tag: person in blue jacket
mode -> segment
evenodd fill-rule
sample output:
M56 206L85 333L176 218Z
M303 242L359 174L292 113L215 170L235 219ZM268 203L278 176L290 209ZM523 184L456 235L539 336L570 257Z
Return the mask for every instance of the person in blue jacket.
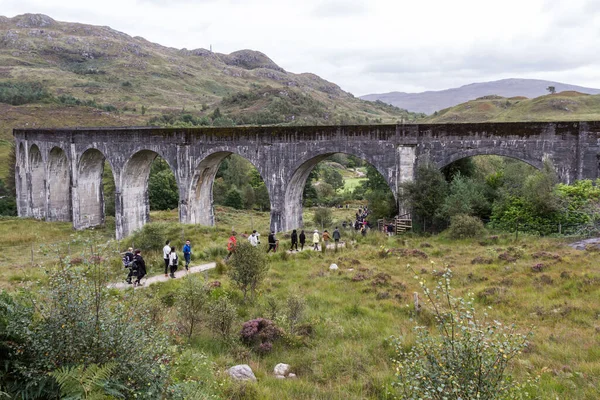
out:
M185 268L187 272L189 270L189 266L191 259L191 249L190 240L187 240L185 245L183 247L183 253L185 260Z

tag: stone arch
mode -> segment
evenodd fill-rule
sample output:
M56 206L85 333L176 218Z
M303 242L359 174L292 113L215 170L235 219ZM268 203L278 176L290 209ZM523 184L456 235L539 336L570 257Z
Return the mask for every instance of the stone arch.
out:
M104 170L105 155L99 150L94 148L88 148L79 158L77 169L77 180L74 186L74 195L77 206L78 212L74 213L74 226L78 229L102 225L105 219L104 208L104 197L103 192L102 177Z
M190 223L211 226L215 226L215 219L213 201L213 184L220 165L223 160L232 154L238 155L249 161L253 165L258 168L254 162L243 155L235 152L223 150L217 150L201 159L194 170L190 183L188 199L188 206L189 214L188 219ZM264 175L258 171L264 182ZM271 196L269 192L269 198L271 202ZM267 191L269 191L268 184Z
M26 170L27 166L25 145L21 141L17 148L16 160L15 179L16 188L18 193L18 215L23 217L29 215L28 205L29 207L27 184L27 174Z
M524 155L516 154L514 150L499 148L485 149L487 148L476 148L472 149L462 150L448 155L440 161L436 163L436 168L441 169L461 159L477 156L488 155L493 155L511 158L524 162L538 169L543 169L543 160L532 159Z
M42 154L39 148L35 143L29 148L29 160L31 195L31 216L38 219L42 219L46 217L46 192L45 188L46 184L44 162Z
M139 150L130 157L126 162L121 173L120 185L121 189L121 237L124 237L143 227L149 220L150 216L150 208L148 192L148 184L151 167L155 159L159 156L165 160L173 172L177 181L177 174L169 160L156 152L151 150Z
M303 219L302 215L303 211L302 201L302 197L305 185L309 175L312 170L318 163L335 154L340 153L351 155L362 159L372 165L386 180L391 190L395 197L397 196L396 187L390 184L389 178L381 168L363 155L339 152L331 152L318 155L306 160L294 169L288 182L285 189L283 209L283 213L284 217L281 226L281 231L287 231L293 229L299 228L303 226Z
M66 154L62 148L55 146L50 151L48 155L48 220L53 221L71 221L71 193L70 189L71 185L69 161Z

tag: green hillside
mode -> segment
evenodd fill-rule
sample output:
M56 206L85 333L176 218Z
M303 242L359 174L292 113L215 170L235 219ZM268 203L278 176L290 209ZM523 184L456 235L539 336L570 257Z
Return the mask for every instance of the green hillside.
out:
M424 120L433 123L504 122L529 121L575 121L600 120L600 95L591 95L571 91L546 95L532 99L521 97L506 98L498 96L487 96L439 111Z
M12 18L0 17L0 31L5 32L0 38L0 100L16 105L11 98L2 98L2 84L34 83L41 85L45 94L26 103L55 103L64 106L90 105L118 115L135 115L136 122L148 121L151 117L163 114L182 113L198 118L213 116L217 106L221 116L232 119L234 123L269 123L322 124L372 122L395 122L401 118L410 119L416 117L395 107L361 100L342 90L336 85L310 73L296 74L287 72L262 53L250 50L240 50L227 55L202 49L186 50L166 47L104 27L56 21L46 15L26 14ZM80 120L66 120L65 124L86 124Z

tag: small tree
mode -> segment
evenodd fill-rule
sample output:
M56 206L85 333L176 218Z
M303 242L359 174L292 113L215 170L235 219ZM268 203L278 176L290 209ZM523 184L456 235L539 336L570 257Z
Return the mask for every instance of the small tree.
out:
M481 237L485 232L484 226L481 220L477 217L464 214L458 214L451 217L451 221L448 230L449 236L454 239L460 239L476 237Z
M230 207L237 209L242 209L244 208L244 204L241 192L236 188L232 188L228 191L224 201L224 205Z
M314 212L313 221L318 225L322 227L327 227L331 225L333 223L332 214L331 210L329 208L319 207Z
M332 187L336 192L344 187L344 182L343 177L337 169L331 168L325 168L324 171L324 178L325 182L332 186Z
M422 280L420 284L424 295L437 323L437 334L432 333L426 327L420 326L415 327L416 342L411 349L405 351L405 346L398 342L396 349L397 354L394 361L396 365L396 380L394 384L403 399L511 399L528 398L523 385L515 382L506 373L506 369L511 360L517 357L528 344L529 335L518 334L514 326L507 327L497 321L489 321L485 312L482 321L476 317L473 298L466 299L454 297L451 293L451 270L446 269L434 290L430 290ZM410 268L417 280L416 272Z
M226 297L222 296L208 305L208 324L214 334L221 336L224 340L228 340L231 336L231 328L237 316L237 310L233 303Z
M555 94L556 92L556 90L555 86L549 86L545 89L551 94Z
M238 244L231 260L230 277L243 292L245 302L247 299L247 293L250 291L253 297L258 286L263 280L269 268L267 255L257 247L255 247L246 241L242 243Z
M183 278L183 283L178 293L177 307L181 321L185 327L188 336L188 340L190 340L195 328L199 325L203 318L208 299L209 288L201 278L190 275Z
M432 163L427 163L418 166L416 173L415 180L411 182L407 182L402 185L402 189L399 196L402 202L406 204L416 215L419 220L432 222L433 224L443 204L447 195L448 186L442 173Z

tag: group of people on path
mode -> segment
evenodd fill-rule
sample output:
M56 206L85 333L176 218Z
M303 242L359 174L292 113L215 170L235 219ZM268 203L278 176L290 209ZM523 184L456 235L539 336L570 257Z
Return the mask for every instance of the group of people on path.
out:
M126 283L136 286L142 285L141 280L147 273L146 264L141 254L141 250L129 248L122 259L125 268L130 269L126 279ZM178 268L179 260L177 253L174 246L170 246L170 241L167 240L163 249L164 271L165 277L175 278L175 273ZM191 261L191 256L192 252L191 247L190 240L187 240L182 250L185 261L185 267L186 271L189 271L189 265ZM135 282L132 278L136 278Z
M341 238L341 234L337 226L331 235L328 230L324 230L321 236L319 236L319 231L314 229L313 236L313 250L319 251L319 245L322 238L323 244L323 250L327 249L330 241L333 238L336 249L339 244Z
M141 254L141 250L137 249L135 251L130 247L123 257L123 265L130 270L125 281L129 284L134 284L135 287L141 285L141 279L147 274L146 266L145 262ZM132 281L135 276L136 280Z
M130 270L125 281L136 286L142 285L141 280L147 273L146 265L139 249L134 250L130 247L122 259L124 266ZM170 240L167 240L163 249L164 271L164 276L174 278L179 264L179 259L175 247L170 245ZM341 234L337 226L331 235L326 229L320 236L318 229L314 230L312 238L313 250L319 251L319 244L323 241L325 250L332 238L337 248L341 238ZM305 246L307 237L305 231L301 230L299 235L295 228L291 235L291 244L290 251L303 251ZM235 251L237 244L237 234L234 230L228 240L227 247L228 253L224 260L227 261ZM182 250L185 261L185 268L188 272L192 252L190 240L186 240ZM268 246L267 253L277 251L279 243L274 231L271 231L268 237ZM257 247L260 243L260 234L254 229L252 233L248 237L248 241L252 246ZM298 250L298 244L300 244L300 250Z
M170 246L170 242L171 241L167 240L163 249L163 256L165 267L164 271L165 277L175 278L175 273L178 268L179 260L176 250L174 246ZM189 266L191 259L191 247L190 240L186 240L186 242L182 250L184 255L185 263L185 268L187 272L189 270Z

